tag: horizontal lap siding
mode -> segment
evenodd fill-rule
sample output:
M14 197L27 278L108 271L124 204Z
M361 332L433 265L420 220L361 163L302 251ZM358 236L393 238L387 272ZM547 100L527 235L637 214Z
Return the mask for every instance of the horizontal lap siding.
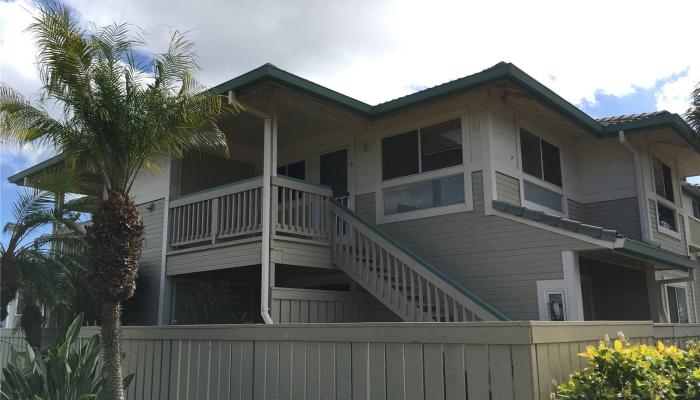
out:
M446 273L464 287L513 320L539 319L537 300L536 280L563 279L562 251L590 248L590 244L542 229L496 216L484 216L482 174L479 170L472 174L474 206L474 211L412 220L381 225L380 228L436 267Z
M501 173L496 171L496 179L497 199L501 201L507 202L511 204L520 205L520 184L518 179Z
M272 258L273 262L291 265L324 268L331 268L331 261L330 246L324 245L318 245L291 241L279 239L273 239L272 248L277 254L273 253Z
M356 196L355 205L355 209L356 213L366 221L371 224L376 224L376 207L375 192L370 193L362 194Z
M138 206L139 212L143 220L145 229L143 247L139 270L139 283L144 286L137 293L138 296L143 296L139 301L139 314L140 324L152 325L157 323L157 318L159 297L161 268L162 264L163 238L164 210L164 200L160 199L149 203L142 204Z
M167 256L167 274L172 275L238 267L260 264L261 248L261 243L258 241L253 242L184 253L171 255Z
M681 241L658 231L657 211L656 202L650 199L649 202L649 206L653 241L660 245L663 249L685 255L687 255L687 250L685 236L684 220L679 215L678 220L678 230L680 233Z
M585 218L578 220L588 224L616 230L625 236L635 240L641 240L641 220L639 214L639 208L636 196L631 198L620 199L584 204L584 210Z

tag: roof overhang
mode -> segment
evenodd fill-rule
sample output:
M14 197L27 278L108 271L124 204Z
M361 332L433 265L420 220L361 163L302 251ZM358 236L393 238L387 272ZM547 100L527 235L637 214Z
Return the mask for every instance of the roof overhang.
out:
M43 171L50 168L57 167L63 164L64 160L63 154L59 154L33 166L29 168L19 172L9 177L8 180L11 183L19 185L23 185L26 178L30 178L30 177Z
M655 269L675 269L685 271L697 268L698 262L686 256L675 253L644 243L627 238L622 238L617 241L614 247L611 251L617 254L657 266Z

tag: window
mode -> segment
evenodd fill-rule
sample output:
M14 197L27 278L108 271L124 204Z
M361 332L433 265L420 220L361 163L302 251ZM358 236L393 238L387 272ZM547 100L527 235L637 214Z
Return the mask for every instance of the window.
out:
M520 141L522 164L522 171L529 175L562 188L562 178L559 148L541 139L528 131L520 130Z
M563 196L560 194L548 189L542 187L526 180L523 181L524 197L525 200L535 203L556 211L563 212Z
M384 215L388 215L424 209L461 203L465 201L464 183L463 175L460 174L441 178L388 188L383 190L384 210Z
M280 175L289 177L301 180L305 180L305 161L303 160L301 161L281 166L278 166L277 170L277 174Z
M692 212L694 217L700 219L700 202L696 199L692 199Z
M460 119L450 121L402 134L382 139L382 179L386 180L454 166L462 164L461 125Z
M689 323L686 293L686 288L674 286L667 286L667 298L670 322L673 323Z
M666 164L654 158L653 163L655 187L656 193L663 198L673 203L674 201L674 197L673 182L671 168Z
M674 210L664 205L657 201L658 223L660 228L666 229L674 232L678 232L677 225L676 214Z
M678 224L674 201L675 200L672 170L667 164L654 157L653 160L653 174L655 191L658 197L656 202L657 208L658 229L660 232L670 234L674 236L678 234Z

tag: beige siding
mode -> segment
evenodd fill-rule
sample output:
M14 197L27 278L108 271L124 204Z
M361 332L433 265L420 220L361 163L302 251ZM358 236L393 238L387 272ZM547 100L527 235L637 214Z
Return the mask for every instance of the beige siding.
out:
M375 193L371 191L370 193L362 194L356 196L355 205L355 210L357 214L368 222L372 224L376 224L376 210Z
M580 220L591 225L601 226L608 229L615 229L623 235L636 240L641 240L641 220L639 214L639 208L636 196L631 198L627 198L600 202L590 203L583 205L585 209L585 219Z
M251 242L238 244L227 246L169 255L167 258L167 274L172 275L206 271L246 266L260 264L261 249L261 245L260 241Z
M328 323L357 322L361 321L361 306L360 297L352 292L306 289L280 288L273 288L271 292L271 315L275 323Z
M473 185L474 211L380 225L381 229L385 231L489 304L514 320L539 319L537 299L536 280L563 279L562 251L590 248L590 244L542 229L496 216L485 216L483 205L482 172L472 173Z
M271 262L280 263L289 265L304 266L322 268L331 268L331 263L330 246L326 244L313 244L302 242L298 242L278 238L273 241L272 245Z
M511 204L520 205L520 187L519 180L510 176L503 174L499 172L496 172L496 179L497 199L501 201L507 202Z
M163 242L164 200L160 199L152 202L142 204L137 207L143 219L145 230L145 237L139 269L139 287L134 298L124 305L134 318L133 323L148 325L153 325L157 323L157 319L160 285L160 279L162 260Z
M582 204L568 198L567 204L568 212L568 218L575 221L584 222L586 221L585 209L585 205Z
M687 250L685 236L684 218L678 216L678 229L680 233L681 240L679 240L670 236L659 232L658 229L656 201L649 199L649 205L652 233L654 242L660 245L663 249L686 255L687 255Z

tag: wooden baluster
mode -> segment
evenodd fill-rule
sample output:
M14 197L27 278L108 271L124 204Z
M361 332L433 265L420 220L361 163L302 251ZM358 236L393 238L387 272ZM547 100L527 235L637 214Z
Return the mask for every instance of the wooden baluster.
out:
M422 284L423 279L421 275L417 275L418 287L418 308L420 313L419 316L419 320L421 321L425 321L425 313L423 307L423 296L424 298Z
M457 302L455 298L452 298L453 308L454 321L456 322L459 321L457 307Z
M408 273L409 271L410 279L410 287L409 291L410 299L410 305L412 312L414 321L418 321L419 319L416 314L416 296L415 291L416 291L414 275L414 271L409 268Z
M431 283L426 278L426 292L428 311L428 317L430 321L434 320L433 315L433 309L432 292L430 289Z
M384 268L384 257L385 251L383 248L379 247L379 261L378 270L379 274L380 294L383 298L384 297L386 292L385 277Z
M448 299L446 294L447 293L443 291L444 308L445 312L445 322L450 322L449 315L449 306Z
M439 290L437 286L433 285L435 289L434 291L435 295L436 315L438 323L439 322L443 319L442 307L441 302L439 295Z
M219 201L223 201L226 197L221 197L223 198L213 199L211 202L212 209L211 210L211 219L210 217L211 224L210 228L211 242L213 245L216 241L218 233L219 219Z
M307 210L306 212L308 197L309 197L306 193L302 192L300 192L301 199L302 203L302 210L301 227L301 231L305 233L308 233L307 214Z

